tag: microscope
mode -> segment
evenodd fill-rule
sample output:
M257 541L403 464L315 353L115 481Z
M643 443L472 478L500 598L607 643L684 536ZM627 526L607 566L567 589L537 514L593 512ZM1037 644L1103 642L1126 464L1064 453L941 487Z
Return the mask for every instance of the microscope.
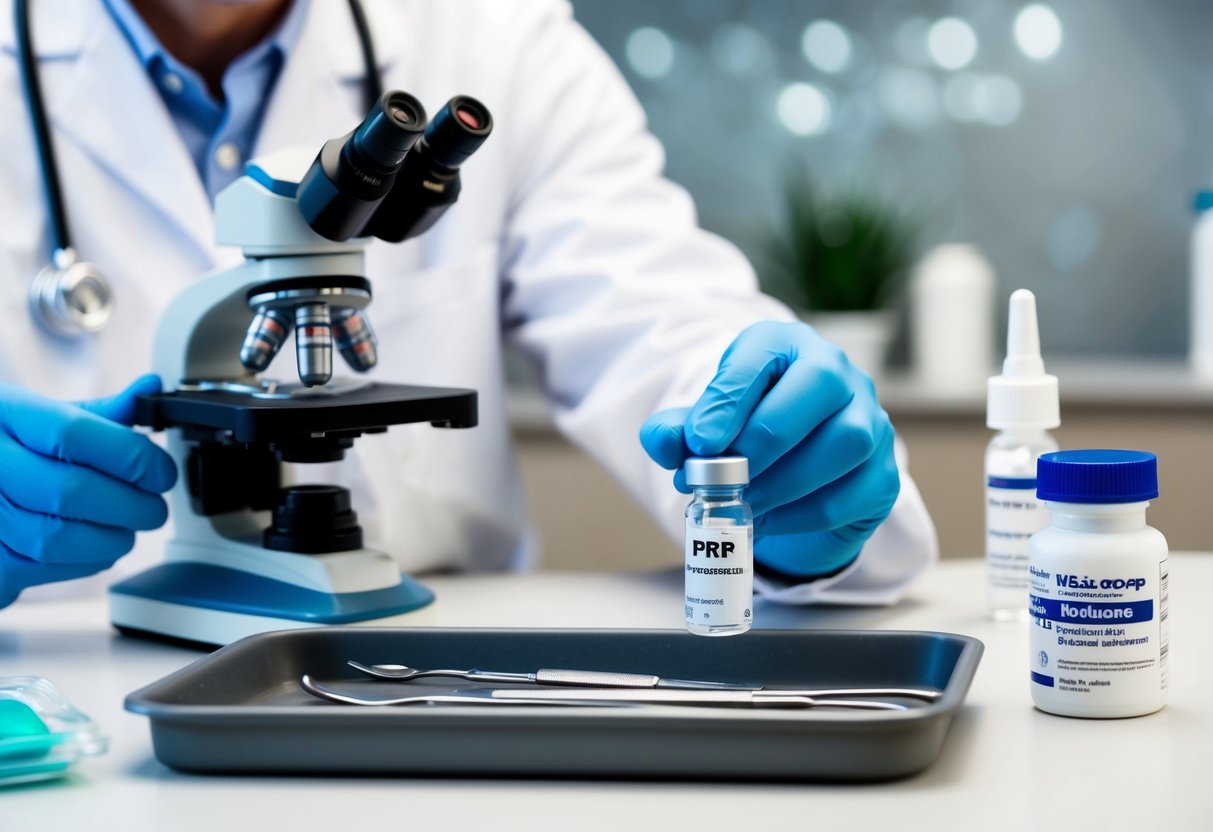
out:
M154 362L165 392L137 400L136 424L168 432L167 445L180 474L170 498L176 534L167 544L165 562L110 587L111 621L122 632L216 646L265 630L322 625L419 623L434 598L429 590L402 572L391 554L367 548L347 489L331 485L284 483L283 463L335 462L364 434L382 433L394 424L428 422L436 427L467 428L477 424L477 393L473 390L379 383L357 378L333 379L334 348L354 371L364 373L378 362L378 343L365 311L373 296L362 251L370 237L399 242L425 232L459 196L459 167L488 136L493 126L488 110L474 99L457 95L429 122L421 102L405 92L386 92L357 129L312 151L287 150L251 161L242 177L216 196L216 242L242 248L242 264L205 275L170 302L155 333ZM299 382L281 382L262 376L293 331Z

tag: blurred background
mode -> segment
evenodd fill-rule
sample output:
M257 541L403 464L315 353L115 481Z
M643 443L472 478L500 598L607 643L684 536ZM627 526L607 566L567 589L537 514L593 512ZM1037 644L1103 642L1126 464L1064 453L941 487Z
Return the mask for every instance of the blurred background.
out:
M740 245L754 263L766 290L787 300L870 371L911 454L911 469L937 522L944 556L981 556L983 549L984 380L1003 357L1007 296L1021 286L1036 293L1046 365L1061 378L1063 427L1056 433L1063 447L1138 447L1159 452L1162 495L1150 515L1176 548L1213 548L1203 498L1213 450L1213 256L1206 277L1193 273L1190 252L1198 222L1198 194L1213 181L1213 87L1204 80L1213 3L1089 0L1031 3L984 0L889 0L879 3L791 0L573 0L575 15L616 62L648 113L650 128L667 148L667 175L693 193L703 225ZM562 566L566 536L588 521L549 484L574 475L607 493L616 488L546 429L541 410L521 402L517 422L533 506L547 541L548 564ZM676 561L679 554L637 515L635 545L644 563ZM859 331L859 318L879 319L879 332ZM1188 354L1204 338L1207 345L1194 370ZM1192 304L1206 290L1209 303Z
M1213 3L1070 0L1053 5L973 0L909 0L873 3L790 0L685 0L666 2L578 0L575 14L621 67L649 115L650 128L667 147L669 176L694 194L705 226L739 243L761 268L767 229L781 217L781 184L790 170L806 169L825 190L858 189L903 207L923 227L923 244L959 239L976 244L993 265L1004 297L1016 286L1034 290L1052 355L1180 356L1187 350L1187 249L1193 193L1208 179L1213 122L1213 91L1200 76L1213 26Z

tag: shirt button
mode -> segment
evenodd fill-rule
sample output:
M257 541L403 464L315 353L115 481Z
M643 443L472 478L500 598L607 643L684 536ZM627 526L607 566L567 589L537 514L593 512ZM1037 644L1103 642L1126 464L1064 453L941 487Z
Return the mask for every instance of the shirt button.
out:
M215 154L215 161L219 168L225 171L229 171L233 169L240 163L242 154L237 146L231 142L225 142L217 147Z
M174 95L179 94L184 90L184 82L180 75L173 72L166 72L162 77L161 81L164 88L167 92Z

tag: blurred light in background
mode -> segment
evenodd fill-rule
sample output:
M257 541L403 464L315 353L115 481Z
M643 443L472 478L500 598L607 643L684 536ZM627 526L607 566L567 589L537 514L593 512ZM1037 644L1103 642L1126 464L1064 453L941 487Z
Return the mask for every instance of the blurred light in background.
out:
M1008 77L1000 75L980 76L976 89L976 109L982 120L992 126L1007 126L1017 118L1022 108L1022 95L1018 84Z
M801 136L816 136L828 130L832 116L832 107L829 99L819 87L809 83L797 82L786 85L778 96L776 103L776 114L780 123L791 133Z
M1037 61L1045 61L1054 56L1062 45L1064 36L1060 21L1055 13L1049 6L1042 4L1032 4L1021 10L1015 19L1014 28L1015 41L1022 52L1028 57Z
M797 0L572 0L578 18L617 61L648 113L650 128L667 146L667 174L693 192L703 224L739 243L761 268L771 227L784 214L784 187L791 169L807 170L823 193L861 187L898 203L922 224L925 245L962 239L979 246L996 268L1003 291L1022 286L1037 292L1052 354L1181 357L1187 352L1190 193L1213 185L1213 101L1207 81L1213 71L1213 3L1208 0L1151 0L1147 3L1074 0L913 0L813 3ZM1091 291L1099 291L1099 314L1091 314Z
M943 105L948 116L959 122L975 122L981 119L978 100L981 77L971 72L959 72L948 79L943 88Z
M1050 226L1047 244L1048 257L1054 268L1061 272L1073 272L1089 260L1097 251L1103 235L1102 223L1098 215L1087 206L1075 206L1066 211Z
M883 108L895 123L908 130L915 131L925 130L935 125L939 119L939 93L934 79L924 71L895 67L882 70L877 82L879 99Z
M1022 93L1017 83L1008 77L1000 75L985 75L963 71L948 79L943 88L943 107L948 116L961 123L983 122L988 125L1002 127L1013 123L1022 109Z
M940 67L947 70L956 70L967 66L976 56L978 45L977 36L969 24L959 18L950 17L939 20L930 26L927 35L927 50L932 60Z
M825 73L834 74L842 72L850 65L852 54L851 40L846 30L838 24L829 20L819 20L811 23L804 30L801 41L802 52L806 60L817 69Z
M929 22L923 18L913 17L898 25L894 34L894 45L900 60L908 64L918 66L928 66L932 62L927 50L927 45L930 27Z
M657 79L668 75L674 64L674 45L669 36L661 29L653 27L641 27L632 32L628 37L625 44L625 55L630 66L638 75L650 79Z
M773 51L766 37L751 26L739 23L725 23L716 30L711 41L711 49L713 60L722 71L739 78L746 79L754 78L762 74L772 66L774 58Z

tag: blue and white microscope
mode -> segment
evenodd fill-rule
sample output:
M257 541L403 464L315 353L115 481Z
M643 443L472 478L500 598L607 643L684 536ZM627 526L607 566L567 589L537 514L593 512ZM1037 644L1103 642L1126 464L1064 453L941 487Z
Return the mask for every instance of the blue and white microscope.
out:
M427 421L438 427L473 427L478 420L475 390L398 385L332 377L334 347L354 370L364 373L377 362L377 342L364 311L373 297L362 251L369 236L397 242L425 232L459 196L459 165L490 135L492 119L485 106L468 97L454 97L428 125L423 106L408 93L386 92L356 131L326 143L319 152L289 150L250 162L244 176L220 193L216 201L216 242L241 247L246 261L235 267L206 275L170 302L155 335L154 362L166 392L138 400L137 423L168 431L168 446L181 474L169 498L176 527L163 563L111 587L111 619L121 631L215 646L266 630L319 625L419 623L434 595L402 572L391 554L366 548L347 489L328 485L283 485L282 464L338 461L358 436L400 424ZM299 382L280 383L261 376L293 330Z

